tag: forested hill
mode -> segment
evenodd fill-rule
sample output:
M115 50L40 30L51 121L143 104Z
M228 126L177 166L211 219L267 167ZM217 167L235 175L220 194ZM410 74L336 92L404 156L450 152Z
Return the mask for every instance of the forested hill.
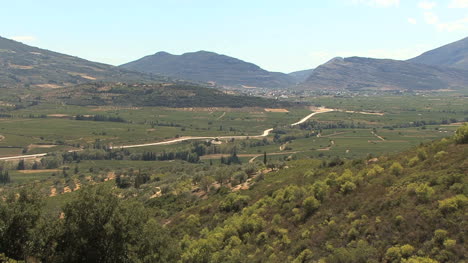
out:
M128 176L115 178L118 188L111 182L83 188L54 216L44 211L37 192L21 189L19 194L13 193L0 204L0 258L8 257L22 259L27 256L47 262L185 262L190 263L217 262L405 262L463 262L468 256L466 240L468 200L468 125L463 125L454 137L426 144L407 152L396 155L350 161L336 159L328 161L312 160L296 160L281 164L269 163L258 172L252 165L244 169L228 170L206 166L201 169L189 168L186 175L180 175L182 166L134 188L119 189ZM152 196L152 187L162 180L160 196ZM239 184L248 187L232 187Z
M42 99L49 102L61 102L72 105L93 105L97 106L108 105L143 106L184 107L231 107L235 108L246 107L273 107L290 106L291 103L249 96L228 94L220 90L212 88L207 88L188 83L182 82L178 83L152 84L99 83L92 83L73 86L66 88L49 91Z
M183 239L180 244L181 262L389 262L460 262L468 256L466 240L468 201L468 125L459 130L456 140L446 139L425 145L396 156L383 156L370 160L344 162L336 161L322 163L309 160L303 160L287 163L289 168L267 174L248 190L235 193L215 194L200 205L182 212L167 226Z

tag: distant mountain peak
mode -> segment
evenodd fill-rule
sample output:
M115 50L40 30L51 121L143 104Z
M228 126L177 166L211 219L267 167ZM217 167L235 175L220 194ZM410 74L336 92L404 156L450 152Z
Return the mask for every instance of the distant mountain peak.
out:
M135 61L119 66L126 69L146 73L167 75L174 78L202 82L213 82L218 85L227 86L244 86L274 88L282 87L287 88L295 83L293 77L286 74L267 71L252 63L249 63L236 58L209 51L201 50L200 51L190 52L179 55L172 55L159 52L154 55L147 56Z
M468 70L468 37L460 40L443 46L426 52L416 57L409 60L409 62L429 65L442 66L453 67Z

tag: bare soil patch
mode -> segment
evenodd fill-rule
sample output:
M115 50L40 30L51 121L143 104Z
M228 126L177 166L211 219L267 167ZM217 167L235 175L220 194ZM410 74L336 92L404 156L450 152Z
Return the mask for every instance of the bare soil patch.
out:
M35 67L31 66L19 65L13 64L9 64L10 69L11 68L18 69L23 69L25 70L32 69Z
M46 116L50 117L61 118L70 117L70 115L64 114L49 114Z
M106 106L100 106L96 108L92 108L91 111L102 111L119 110L138 110L142 108L140 107L124 107Z
M18 170L19 173L26 174L45 173L54 172L59 172L62 170L56 169L43 169L41 170Z
M290 112L287 109L281 108L278 109L268 108L263 109L267 112L272 112L281 113L285 113Z
M54 84L39 84L34 86L42 88L57 89L62 87L62 86Z

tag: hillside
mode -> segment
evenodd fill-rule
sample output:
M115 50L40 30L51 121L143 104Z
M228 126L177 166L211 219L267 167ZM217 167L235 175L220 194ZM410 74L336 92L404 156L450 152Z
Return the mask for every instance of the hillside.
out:
M30 190L19 186L18 193L9 188L2 193L6 201L0 204L0 259L9 258L22 259L27 255L45 262L295 262L350 262L396 262L413 263L462 262L467 257L466 240L468 197L468 125L459 128L454 137L433 142L394 156L381 156L364 160L315 160L311 159L293 160L282 163L266 161L266 165L259 161L245 165L203 165L180 162L166 162L158 168L148 169L119 168L115 173L107 169L96 170L75 168L75 176L89 182L80 185L77 192L47 198L50 207L44 207L40 197L41 189ZM77 153L65 153L60 157L52 155L44 159L43 164L51 163L56 158L84 168L85 159L94 156L120 156L119 152L90 149ZM72 182L71 172L63 168L63 176ZM2 180L10 178L1 170ZM109 175L116 175L115 181L109 181Z
M289 105L289 103L256 97L232 95L213 88L207 88L187 83L180 82L181 83L150 84L101 83L88 83L50 91L42 98L46 102L58 102L73 105L90 105L101 106L106 105L113 106L117 105L122 106L132 106L139 107L143 106L182 107L231 107L235 108L255 106L264 107L273 107Z
M154 81L161 81L163 78L147 76L149 75L134 72L109 65L89 61L75 57L54 52L26 45L15 41L0 37L0 87L7 87L11 88L18 87L49 88L55 88L60 87L93 81L122 81L131 82Z
M273 87L286 87L294 83L294 80L286 74L266 71L256 65L231 57L214 53L213 52L199 51L200 52L187 53L180 55L174 55L164 52L160 52L120 66L122 68L140 72L165 75L175 78L191 81L207 82L223 86Z
M288 75L294 78L296 82L297 83L301 83L305 81L312 73L314 69L309 69L307 70L303 70L289 73Z
M329 89L370 90L446 90L448 89L459 90L468 88L468 72L460 69L448 68L418 64L401 61L385 59L379 59L356 57L348 58L335 58L315 69L306 81L299 86L304 89L310 89L314 90Z
M442 66L453 67L468 70L468 37L463 39L426 52L421 55L411 59L408 62L424 64L429 65Z

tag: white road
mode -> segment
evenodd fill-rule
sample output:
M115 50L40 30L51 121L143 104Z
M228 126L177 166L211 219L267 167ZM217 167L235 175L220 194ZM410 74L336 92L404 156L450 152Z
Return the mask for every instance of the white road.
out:
M237 139L260 138L267 136L275 129L271 128L263 131L262 135L246 136L220 136L204 137L190 136L182 137L165 141L151 143L131 145L115 146L109 147L112 149L120 149L135 148L151 146L167 145L172 144L193 140L202 140L217 139L222 140ZM42 157L47 155L47 153L41 153L43 154L23 155L19 156L1 157L0 161L5 160L28 159ZM315 112L310 114L299 121L295 123L291 124L291 126L295 126L305 122L312 117L318 114L323 113L330 112L336 110L332 109L321 108Z
M31 159L41 157L43 157L47 155L47 153L42 153L40 154L26 155L16 156L6 157L2 157L1 156L0 161L8 160L25 159Z

